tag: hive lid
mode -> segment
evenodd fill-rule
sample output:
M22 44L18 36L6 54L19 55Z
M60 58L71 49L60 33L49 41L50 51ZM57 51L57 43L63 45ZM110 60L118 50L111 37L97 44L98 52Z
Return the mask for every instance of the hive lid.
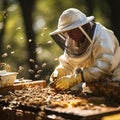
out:
M14 75L18 74L18 72L8 72L5 70L0 70L0 78L1 76Z

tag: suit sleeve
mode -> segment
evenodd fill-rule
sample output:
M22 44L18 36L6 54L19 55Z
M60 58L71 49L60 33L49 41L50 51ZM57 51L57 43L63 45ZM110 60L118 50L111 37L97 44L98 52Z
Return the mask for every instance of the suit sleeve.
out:
M92 82L100 79L101 78L102 78L110 74L115 68L118 64L119 60L118 62L119 57L118 59L119 54L118 56L120 49L119 51L119 46L118 42L116 38L112 32L110 32L110 33L106 35L106 34L101 35L103 36L99 36L99 40L96 40L96 43L95 41L92 54L94 58L94 60L93 65L91 67L84 69L83 74L84 78L86 82Z

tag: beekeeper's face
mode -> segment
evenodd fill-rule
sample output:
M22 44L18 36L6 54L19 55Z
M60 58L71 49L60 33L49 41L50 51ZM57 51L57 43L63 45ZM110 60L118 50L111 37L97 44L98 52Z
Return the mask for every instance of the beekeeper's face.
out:
M79 42L85 42L83 41L85 37L85 36L81 31L79 28L77 28L67 31L68 36L74 40L74 41Z
M70 30L67 31L63 33L66 37L66 41L65 44L66 48L66 52L70 55L78 56L84 53L89 46L90 44L90 42L87 38L82 30L78 27L79 28L77 28ZM87 25L81 26L82 28L86 33L87 35L89 24L85 24Z

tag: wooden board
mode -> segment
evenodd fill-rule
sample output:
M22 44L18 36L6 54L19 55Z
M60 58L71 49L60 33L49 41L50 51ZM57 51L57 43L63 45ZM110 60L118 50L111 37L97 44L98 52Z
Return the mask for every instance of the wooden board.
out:
M0 89L0 94L10 91L18 90L28 87L26 88L31 87L39 86L44 88L45 86L46 88L46 81L44 80L40 80L38 81L32 81L28 82L27 80L27 82L23 82L12 85L14 86L9 86L1 88Z
M56 107L58 108L47 108L46 107L45 112L50 115L56 114L55 115L61 116L66 119L75 120L75 119L78 120L101 120L101 118L103 118L105 116L114 115L120 113L120 110L109 109L105 108L108 110L103 109L102 111L94 110L89 110L91 109L85 110L80 110L82 109L75 107L77 108L62 108ZM104 120L106 118L102 119Z
M120 114L113 114L115 115L111 115L103 117L102 120L120 120Z

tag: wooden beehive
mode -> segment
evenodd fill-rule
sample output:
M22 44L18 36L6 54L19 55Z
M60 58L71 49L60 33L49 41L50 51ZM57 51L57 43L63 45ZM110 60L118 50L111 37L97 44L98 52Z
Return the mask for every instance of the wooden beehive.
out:
M113 84L111 82L101 83L102 84L95 83L87 84L92 91L96 90L95 91L96 97L92 94L87 95L86 93L84 94L78 91L73 91L57 92L53 89L47 86L45 81L29 81L31 82L21 83L17 83L13 86L0 89L1 93L5 93L5 95L1 96L0 101L0 116L1 120L6 120L4 119L11 120L16 120L14 119L21 120L36 120L36 118L38 118L44 120L75 120L79 119L82 120L101 120L106 117L104 116L114 115L120 113L120 110L119 105L120 107L119 101L117 95L119 95L119 92L118 94L114 94L111 96L116 96L115 98L118 102L110 103L106 103L108 98L109 94L103 91L108 90L112 88L111 86L113 86L113 89L117 91L118 89L119 91L119 84L117 83L118 87L114 87L117 85L115 83ZM59 117L54 117L52 118L54 115ZM103 87L105 89L100 89L100 87L102 88ZM99 89L98 87L99 84Z

